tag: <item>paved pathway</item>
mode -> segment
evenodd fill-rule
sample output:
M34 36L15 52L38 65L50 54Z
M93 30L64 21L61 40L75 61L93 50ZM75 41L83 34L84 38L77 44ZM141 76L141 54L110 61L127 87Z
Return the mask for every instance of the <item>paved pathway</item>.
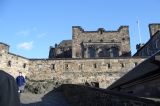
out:
M23 93L21 94L20 97L21 102L22 106L69 106L66 101L64 97L61 92L57 92L51 91L53 92L50 92L44 95L45 94L39 94Z

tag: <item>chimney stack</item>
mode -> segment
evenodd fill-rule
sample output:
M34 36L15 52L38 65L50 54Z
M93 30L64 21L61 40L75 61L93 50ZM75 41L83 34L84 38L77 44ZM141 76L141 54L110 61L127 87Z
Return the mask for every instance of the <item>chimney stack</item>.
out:
M155 33L160 30L160 23L152 23L154 24L149 24L150 37L154 36Z

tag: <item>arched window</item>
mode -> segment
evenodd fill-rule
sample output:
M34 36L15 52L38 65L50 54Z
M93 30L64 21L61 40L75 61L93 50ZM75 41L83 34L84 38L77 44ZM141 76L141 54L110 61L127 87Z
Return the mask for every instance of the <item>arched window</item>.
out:
M89 47L88 50L88 57L91 58L95 58L96 54L96 51L94 47Z

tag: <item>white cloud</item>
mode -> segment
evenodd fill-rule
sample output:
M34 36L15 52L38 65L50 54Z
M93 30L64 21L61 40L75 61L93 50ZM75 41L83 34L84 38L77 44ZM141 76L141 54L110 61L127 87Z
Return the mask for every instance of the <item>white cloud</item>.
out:
M36 36L39 38L41 38L47 35L46 33L41 33Z
M18 32L17 31L16 35L25 36L31 35L30 34L31 31L29 30L22 30Z
M24 42L17 45L17 48L25 50L31 50L33 47L33 41L29 42Z

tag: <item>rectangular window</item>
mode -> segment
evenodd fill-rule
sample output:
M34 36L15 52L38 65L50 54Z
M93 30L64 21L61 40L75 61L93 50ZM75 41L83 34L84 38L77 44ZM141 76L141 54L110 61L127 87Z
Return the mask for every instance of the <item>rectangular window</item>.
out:
M23 68L26 68L26 63L24 63L23 66Z
M123 64L125 63L121 63L121 66L123 69L125 65Z
M68 70L69 68L68 64L65 64L65 69Z
M112 64L108 63L108 69L111 69L111 65Z
M51 70L55 70L55 64L51 64Z
M134 63L136 67L138 64L137 62Z
M97 68L97 64L95 62L94 67L95 68Z

